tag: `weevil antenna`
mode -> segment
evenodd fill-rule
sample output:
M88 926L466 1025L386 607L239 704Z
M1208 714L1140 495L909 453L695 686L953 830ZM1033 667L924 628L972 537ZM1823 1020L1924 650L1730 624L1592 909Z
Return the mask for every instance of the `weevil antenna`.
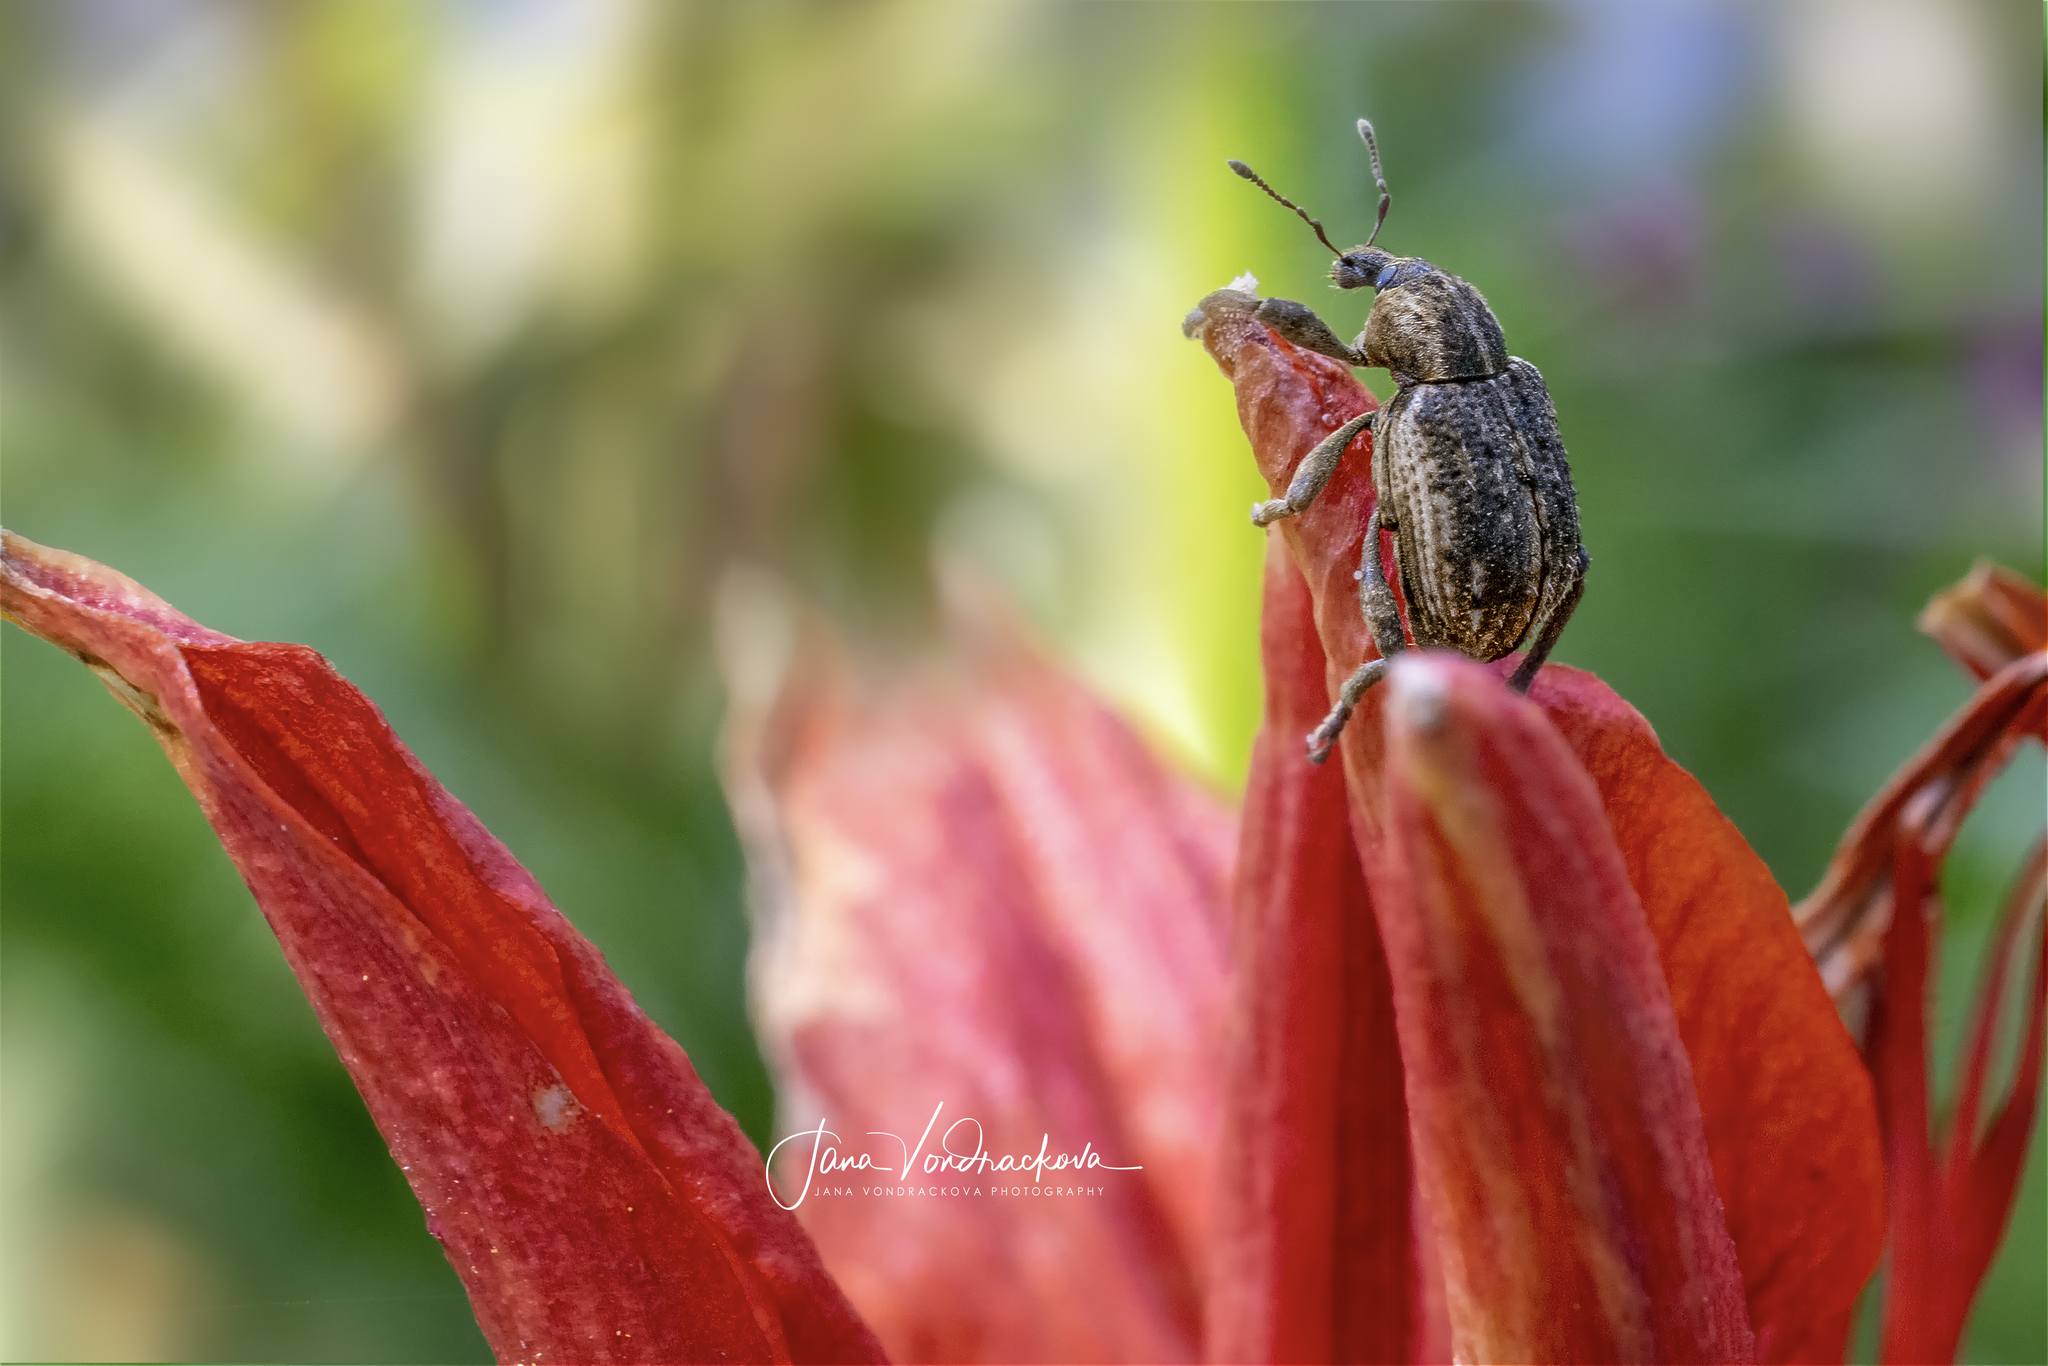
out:
M1332 243L1320 221L1312 217L1297 204L1281 194L1246 164L1234 159L1227 163L1233 172L1252 183L1273 199L1296 214L1311 227L1318 239L1337 258L1344 254Z
M1379 193L1379 198L1375 225L1365 244L1369 246L1373 244L1388 215L1391 203L1391 195L1383 173L1381 159L1373 127L1369 120L1360 117L1357 123L1357 130L1368 151L1374 180Z

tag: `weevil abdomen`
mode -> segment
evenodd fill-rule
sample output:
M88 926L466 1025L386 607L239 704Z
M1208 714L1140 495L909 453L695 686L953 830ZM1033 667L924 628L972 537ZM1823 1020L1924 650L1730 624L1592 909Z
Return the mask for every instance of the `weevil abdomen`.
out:
M1417 643L1448 645L1483 661L1505 656L1570 591L1578 571L1579 533L1574 493L1548 392L1536 367L1515 357L1498 374L1485 378L1403 385L1375 427L1374 482L1395 525L1397 571L1408 605L1410 631Z

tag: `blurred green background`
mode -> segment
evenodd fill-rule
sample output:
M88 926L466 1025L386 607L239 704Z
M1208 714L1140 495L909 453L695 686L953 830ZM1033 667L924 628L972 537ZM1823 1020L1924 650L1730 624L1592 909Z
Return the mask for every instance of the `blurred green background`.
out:
M1353 117L1375 118L1397 204L1383 239L1474 279L1552 386L1581 492L1594 576L1558 658L1597 670L1646 713L1798 896L1864 798L1967 694L1961 675L1911 628L1921 601L1986 555L2038 575L2042 556L2042 10L2022 0L1728 5L1043 6L1034 4L188 3L8 4L0 13L0 265L5 520L25 535L109 561L221 630L314 643L378 701L426 762L525 860L758 1137L773 1103L744 1015L742 872L711 758L722 704L709 636L721 575L740 562L773 568L868 642L915 643L930 632L934 556L970 560L1006 584L1065 656L1219 789L1238 781L1257 710L1255 481L1224 380L1176 328L1192 300L1243 270L1353 327L1366 301L1325 294L1325 258L1300 225L1223 170L1239 155L1354 241L1372 207ZM10 630L4 638L0 1356L409 1361L483 1359L460 1291L235 875L149 736L63 655ZM1989 915L2041 816L2042 764L2032 753L1974 820L1953 863L1941 1013L1951 1049ZM1967 1340L1975 1360L2046 1359L2041 1142L2019 1215Z

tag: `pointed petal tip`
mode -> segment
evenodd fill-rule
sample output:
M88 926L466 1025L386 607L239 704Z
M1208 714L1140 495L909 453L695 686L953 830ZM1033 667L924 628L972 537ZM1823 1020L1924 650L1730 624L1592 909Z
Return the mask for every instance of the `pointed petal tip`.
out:
M93 663L103 651L110 618L128 621L176 644L235 644L236 638L198 624L129 576L82 555L43 545L0 527L0 615L31 633Z
M1397 656L1390 665L1387 681L1389 696L1386 718L1389 733L1427 736L1440 732L1446 723L1452 683L1449 661L1422 652L1408 651Z
M1479 790L1475 771L1480 758L1470 742L1484 734L1519 735L1517 742L1551 743L1529 734L1532 727L1548 732L1554 730L1537 706L1507 687L1494 670L1449 650L1411 649L1395 655L1383 685L1387 692L1383 721L1389 766L1401 768L1422 794L1434 801Z

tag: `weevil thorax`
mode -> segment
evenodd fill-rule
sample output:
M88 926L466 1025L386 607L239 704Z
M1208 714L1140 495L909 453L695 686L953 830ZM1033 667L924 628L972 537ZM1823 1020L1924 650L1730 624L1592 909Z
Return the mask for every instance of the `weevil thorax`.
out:
M1332 280L1342 289L1369 287L1377 292L1361 341L1369 365L1386 368L1400 384L1483 378L1503 373L1509 360L1502 331L1485 299L1474 286L1418 257L1401 257L1374 247L1356 247L1340 256L1332 266Z

